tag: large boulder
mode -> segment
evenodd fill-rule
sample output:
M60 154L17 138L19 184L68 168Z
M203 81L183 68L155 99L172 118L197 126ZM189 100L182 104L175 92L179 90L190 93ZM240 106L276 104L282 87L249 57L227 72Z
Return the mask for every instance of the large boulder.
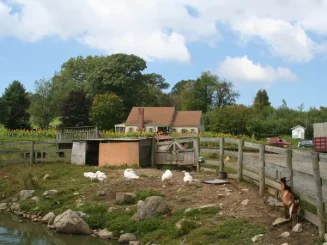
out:
M55 215L53 212L49 212L49 213L42 217L40 221L43 223L46 223L50 225L54 220L56 216Z
M59 232L73 234L92 234L92 230L91 230L86 222L75 212L71 210L68 210L63 213L57 216L54 221L54 225L57 231Z
M116 194L116 203L119 204L132 204L136 202L136 195L133 193L125 193L119 192L117 193Z
M35 191L33 190L22 190L22 192L21 190L19 194L20 198L20 201L28 199L28 198L32 197Z
M137 205L137 210L136 214L131 218L136 221L146 219L165 214L169 211L169 208L167 203L162 197L158 196L151 196L147 198L146 197L145 201L139 201Z

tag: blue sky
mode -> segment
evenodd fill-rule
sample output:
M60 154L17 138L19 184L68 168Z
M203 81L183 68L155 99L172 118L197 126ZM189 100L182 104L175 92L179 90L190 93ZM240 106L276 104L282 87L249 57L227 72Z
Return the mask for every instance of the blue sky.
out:
M161 73L172 86L181 79L191 79L200 76L202 71L209 70L221 77L233 82L235 87L241 95L237 102L250 105L258 89L266 88L273 106L280 106L283 98L289 106L295 108L303 102L307 110L310 106L327 106L324 99L327 86L325 79L327 72L326 67L327 1L317 1L303 0L303 5L299 6L297 1L289 0L287 5L280 1L267 0L264 5L258 0L249 0L246 5L239 1L205 0L201 1L191 0L144 0L131 4L124 1L95 0L91 2L84 0L58 0L55 5L51 0L38 1L34 0L0 0L0 76L0 94L14 80L22 81L28 91L33 91L34 81L43 78L51 78L55 71L59 71L61 65L71 57L93 55L105 55L119 52L136 54L147 60L148 67L147 72Z

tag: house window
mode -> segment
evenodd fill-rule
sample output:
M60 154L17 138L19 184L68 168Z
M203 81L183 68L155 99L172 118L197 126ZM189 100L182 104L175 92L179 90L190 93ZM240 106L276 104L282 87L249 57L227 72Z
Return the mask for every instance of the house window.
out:
M173 132L177 132L176 128L172 128L171 131Z
M195 133L195 129L191 129L191 133Z
M187 133L189 131L186 129L182 129L182 133Z
M129 127L129 132L132 132L133 130L133 128L131 127Z
M153 132L153 128L151 127L152 128L148 128L149 133L150 132Z

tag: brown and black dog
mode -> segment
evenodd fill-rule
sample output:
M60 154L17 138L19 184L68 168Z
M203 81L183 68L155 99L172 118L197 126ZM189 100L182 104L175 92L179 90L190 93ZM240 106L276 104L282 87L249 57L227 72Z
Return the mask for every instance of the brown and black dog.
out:
M290 227L292 227L292 214L296 214L297 219L297 223L299 222L300 210L300 200L299 196L295 194L287 184L287 181L289 181L289 179L285 177L281 178L280 177L281 191L281 199L284 206L285 213L285 217L286 219L290 218Z

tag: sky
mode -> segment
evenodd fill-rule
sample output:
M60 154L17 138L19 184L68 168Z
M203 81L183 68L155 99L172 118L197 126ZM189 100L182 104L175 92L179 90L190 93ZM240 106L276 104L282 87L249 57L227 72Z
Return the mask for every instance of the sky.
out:
M135 54L147 60L147 72L154 72L162 75L171 86L183 79L194 79L200 76L203 71L209 70L221 78L232 82L241 95L236 103L251 105L258 89L266 89L273 106L278 107L284 98L289 107L296 108L303 103L305 108L327 106L326 96L327 86L325 79L327 73L327 0L228 0L103 0L0 0L0 95L13 80L21 81L29 92L34 90L34 82L42 78L50 79L60 69L61 65L71 57L93 55L109 55L115 53Z

